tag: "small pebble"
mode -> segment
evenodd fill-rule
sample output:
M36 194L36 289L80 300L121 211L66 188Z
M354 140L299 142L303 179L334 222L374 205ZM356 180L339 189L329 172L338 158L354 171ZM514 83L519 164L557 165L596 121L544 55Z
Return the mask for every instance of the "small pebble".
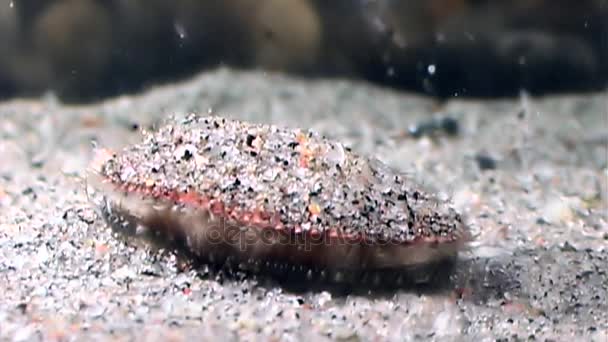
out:
M449 116L445 117L435 118L415 124L409 126L408 131L409 135L415 138L420 138L424 136L433 135L437 134L442 132L449 136L455 136L459 134L460 129L460 125L457 119Z
M480 170L491 170L496 169L497 165L496 160L492 157L486 154L482 153L478 153L477 155L476 153L475 159Z

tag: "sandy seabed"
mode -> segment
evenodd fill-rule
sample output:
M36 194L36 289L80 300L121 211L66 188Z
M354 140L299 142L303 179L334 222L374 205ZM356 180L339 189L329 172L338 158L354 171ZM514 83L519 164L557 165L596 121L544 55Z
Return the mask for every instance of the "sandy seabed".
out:
M606 341L608 337L608 108L607 93L482 101L454 99L441 104L429 98L346 81L307 81L266 73L243 73L222 69L200 75L184 83L153 89L141 95L117 98L89 106L63 106L50 96L39 99L9 101L0 105L0 340L177 340L215 338L222 340L469 340L486 341L503 340ZM419 177L426 185L452 197L456 206L468 217L477 239L469 252L464 254L449 283L439 290L407 289L385 293L354 293L345 295L319 289L295 292L273 283L225 276L201 269L181 272L176 258L115 237L86 197L84 171L93 154L92 143L115 149L138 140L138 129L147 129L169 114L204 113L211 110L216 114L252 121L311 128L345 143L360 153L372 154L389 164ZM408 128L436 116L456 118L460 129L456 137L440 133L415 139L407 135Z

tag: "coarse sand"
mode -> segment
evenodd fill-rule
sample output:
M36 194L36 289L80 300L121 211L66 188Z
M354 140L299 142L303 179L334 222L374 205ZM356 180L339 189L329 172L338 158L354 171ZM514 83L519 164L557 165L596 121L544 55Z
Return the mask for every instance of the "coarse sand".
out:
M347 81L306 81L274 74L218 69L179 84L153 89L139 96L117 98L89 106L63 106L50 95L39 99L14 100L0 105L0 339L16 341L57 340L179 340L211 338L221 340L469 340L484 341L507 340L602 341L608 340L608 105L606 93L531 98L523 94L519 98L485 101L454 99L440 104L432 99ZM452 198L456 208L466 214L476 239L469 252L464 253L448 283L436 289L414 288L383 292L343 293L314 288L295 291L266 280L232 276L203 268L185 271L175 257L114 236L87 197L85 171L93 155L92 140L99 146L116 149L139 140L139 129L149 129L165 116L207 112L255 122L310 128L412 175L439 193ZM409 127L448 116L458 127L456 136L441 131L415 138L408 134Z

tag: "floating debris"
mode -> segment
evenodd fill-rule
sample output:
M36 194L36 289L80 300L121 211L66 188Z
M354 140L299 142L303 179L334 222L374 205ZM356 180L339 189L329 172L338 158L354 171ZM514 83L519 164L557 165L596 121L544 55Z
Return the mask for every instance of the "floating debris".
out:
M100 205L106 219L114 229L131 236L147 237L162 245L169 244L177 250L203 262L236 265L241 269L255 271L269 270L340 282L358 282L364 278L375 284L387 282L386 274L398 283L412 275L412 270L425 270L429 266L453 260L470 239L466 224L449 203L424 190L411 179L375 159L358 155L339 142L330 140L312 131L251 123L215 116L205 117L192 114L181 119L171 118L156 131L143 133L142 141L116 153L100 148L88 180L104 194ZM416 276L415 282L428 281L428 271Z

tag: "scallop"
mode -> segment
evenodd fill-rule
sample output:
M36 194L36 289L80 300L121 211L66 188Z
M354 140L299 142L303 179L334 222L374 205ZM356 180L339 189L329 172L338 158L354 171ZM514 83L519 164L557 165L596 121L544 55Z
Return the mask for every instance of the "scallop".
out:
M100 205L106 219L112 228L123 233L170 245L174 249L204 263L229 263L260 272L271 269L292 270L307 279L315 272L332 281L357 283L364 279L376 279L381 274L389 275L400 282L415 270L435 269L431 266L454 260L471 239L467 224L449 202L423 189L411 178L374 158L358 154L342 144L310 130L248 122L217 116L201 116L192 114L181 118L170 118L155 131L144 132L141 141L116 152L101 150L89 173L90 182L99 189L103 197ZM254 140L265 142L252 148L251 132L255 132ZM422 276L415 281L424 282L430 277Z

